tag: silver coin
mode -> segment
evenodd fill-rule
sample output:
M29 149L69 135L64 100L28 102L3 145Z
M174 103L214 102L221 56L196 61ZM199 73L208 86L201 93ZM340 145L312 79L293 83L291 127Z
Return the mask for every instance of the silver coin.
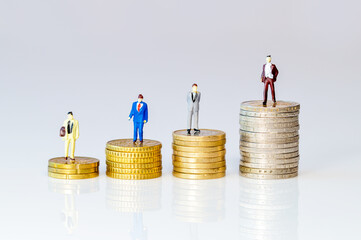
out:
M268 149L281 148L289 148L296 147L300 144L299 143L298 141L290 143L279 144L269 143L271 144L257 143L252 143L244 141L240 141L240 146L244 147L255 148L263 149L264 148Z
M297 122L299 121L299 117L298 116L288 117L269 118L255 117L253 117L245 115L240 115L240 121L252 122L267 123L275 123L292 122Z
M295 152L299 150L299 147L283 148L269 148L271 149L265 148L256 148L240 146L240 150L243 152L255 153L272 154L279 154L290 153Z
M298 162L287 164L266 164L252 163L241 161L240 160L240 165L244 167L252 168L269 169L276 169L293 168L298 167Z
M266 144L284 144L289 143L298 142L299 138L299 136L292 137L288 138L264 138L260 137L260 138L255 137L251 137L240 134L240 141L253 143Z
M247 127L262 128L278 129L282 128L286 128L295 127L299 126L299 122L297 121L293 122L275 123L270 123L264 122L264 123L245 121L240 121L241 128L243 126Z
M247 131L240 129L240 133L242 136L255 138L262 139L266 139L264 140L271 139L275 139L273 138L281 139L293 137L295 137L299 135L298 130L291 132L282 132L273 133L275 132L259 133Z
M259 126L260 127L255 127L245 126L241 125L240 128L241 130L250 132L259 133L283 133L294 132L299 130L299 125L295 126L296 127L278 128L270 128L266 126L265 127Z
M296 172L298 172L298 167L281 169L268 169L252 168L241 166L239 168L241 172L246 173L263 174L274 174L278 175L283 174L288 174Z
M240 115L242 115L252 117L272 118L279 118L290 117L294 117L299 116L299 111L284 113L270 113L256 112L246 111L241 109L240 111Z
M241 159L242 162L244 162L256 164L288 164L295 163L299 162L300 157L298 156L290 158L285 158L281 159L277 158L258 158L242 156Z
M247 152L241 151L241 156L244 157L252 158L269 159L287 159L294 158L299 156L299 152L297 151L289 153L280 154L270 153L257 153Z
M244 173L240 172L240 175L244 177L256 179L284 179L296 177L298 176L298 172L293 173L289 174L274 175L266 174L260 174Z
M290 112L299 111L300 107L300 104L295 102L282 101L278 101L274 103L268 100L266 106L263 105L263 101L259 100L252 100L254 101L250 101L242 102L240 107L241 109L246 111L263 112L268 112L266 113L273 112L277 112L275 113L284 112Z

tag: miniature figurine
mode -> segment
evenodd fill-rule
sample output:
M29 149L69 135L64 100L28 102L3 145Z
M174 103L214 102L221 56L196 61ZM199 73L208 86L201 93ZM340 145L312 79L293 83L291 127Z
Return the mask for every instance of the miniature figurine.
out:
M268 55L266 58L266 64L263 65L263 69L261 77L261 80L264 84L264 95L263 106L267 106L268 88L269 85L271 88L273 103L274 107L276 103L275 91L274 82L276 82L278 74L279 73L278 70L275 65L271 63L271 55Z
M134 131L133 142L135 144L137 140L137 136L139 133L139 139L140 143L143 143L143 130L144 124L148 122L148 109L147 105L143 100L143 95L139 93L138 97L138 101L137 101L132 104L132 108L128 119L130 120L133 116L134 127Z
M201 94L198 90L197 92L198 86L195 82L192 86L192 91L189 92L187 96L188 110L188 116L187 129L187 133L190 134L191 133L192 125L192 119L195 133L199 133L200 131L198 127L199 111L199 104L201 96Z
M75 154L75 143L76 141L79 137L79 125L78 121L73 118L73 114L72 112L68 112L67 116L69 117L64 121L63 126L62 126L60 131L60 135L65 142L65 157L66 161L68 159L69 145L70 143L71 145L71 150L70 159L75 162L74 152Z

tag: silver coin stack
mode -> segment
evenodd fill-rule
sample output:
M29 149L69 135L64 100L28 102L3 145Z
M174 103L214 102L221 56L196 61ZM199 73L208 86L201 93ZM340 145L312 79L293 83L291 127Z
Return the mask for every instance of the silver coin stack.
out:
M299 152L299 118L300 104L293 102L279 101L275 104L270 101L264 107L261 101L248 101L242 103L240 109L240 150L241 154L240 169L240 174L246 177L258 179L284 179L298 176Z

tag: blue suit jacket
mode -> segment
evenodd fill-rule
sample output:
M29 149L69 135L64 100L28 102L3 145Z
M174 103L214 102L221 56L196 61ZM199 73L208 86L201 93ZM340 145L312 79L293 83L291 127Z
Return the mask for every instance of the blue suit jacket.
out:
M147 104L144 102L142 102L143 105L138 113L137 108L138 101L137 103L137 101L132 104L132 108L129 117L132 118L133 116L133 121L138 123L146 121L147 123L148 121L148 111Z

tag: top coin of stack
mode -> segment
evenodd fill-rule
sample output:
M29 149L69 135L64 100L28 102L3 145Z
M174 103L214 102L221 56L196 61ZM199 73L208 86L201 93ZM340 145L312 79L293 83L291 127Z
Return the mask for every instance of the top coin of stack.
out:
M224 132L216 130L201 129L199 133L194 133L194 135L189 135L186 130L178 130L173 133L173 163L174 167L173 171L173 175L180 178L193 179L211 179L224 177L226 168L225 157L226 150L225 149L226 137Z
M86 179L95 177L99 176L99 160L94 158L86 157L75 157L75 161L66 160L64 157L56 157L58 158L53 158L48 161L48 176L55 178L64 179Z
M299 118L298 120L300 106L298 103L292 102L278 101L274 106L270 101L265 108L261 101L249 101L241 103L240 114L240 149L242 158L240 164L240 171L242 176L260 179L281 179L294 177L298 175L299 147Z
M121 179L135 180L142 179L148 179L160 177L162 173L162 165L161 148L162 146L160 142L154 140L144 139L143 143L134 144L132 139L119 139L110 141L106 145L106 159L107 169L106 173L109 177Z

